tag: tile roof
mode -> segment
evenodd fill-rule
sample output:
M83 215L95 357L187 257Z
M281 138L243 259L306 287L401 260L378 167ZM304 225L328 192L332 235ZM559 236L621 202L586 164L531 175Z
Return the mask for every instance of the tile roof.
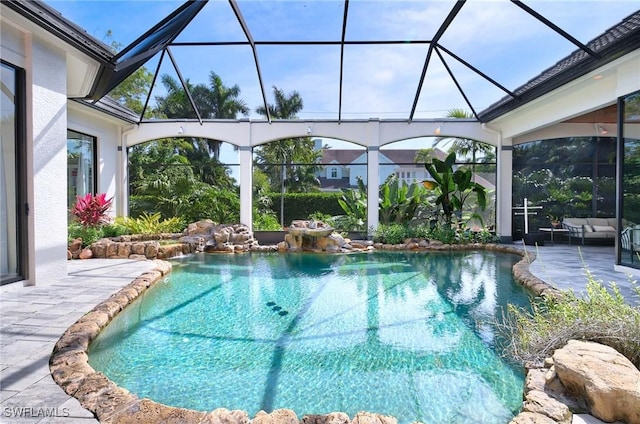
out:
M521 86L513 92L519 97L506 96L479 113L480 120L486 122L496 118L577 78L640 47L640 9L591 41L587 45L598 57L593 56L581 49L575 51Z

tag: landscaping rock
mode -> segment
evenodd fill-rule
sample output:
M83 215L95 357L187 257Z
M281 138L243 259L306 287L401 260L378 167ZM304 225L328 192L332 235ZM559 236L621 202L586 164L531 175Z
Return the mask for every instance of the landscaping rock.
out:
M345 413L341 412L335 412L330 414L322 415L305 415L302 420L302 424L350 424L349 416Z
M545 415L539 413L529 412L522 412L512 419L509 424L558 424L554 420Z
M93 257L93 253L91 249L87 248L84 249L83 248L79 255L79 259L90 259Z
M395 417L378 414L367 412L358 412L352 421L352 424L397 424L397 420Z
M73 259L78 259L79 256L82 250L82 239L80 238L75 238L68 246L68 250L69 250L71 254Z
M572 413L569 409L568 406L554 399L544 392L538 390L534 390L527 393L522 411L541 414L546 416L561 424L570 424L572 421Z
M250 420L247 413L245 411L237 410L229 410L225 408L217 408L208 414L203 421L198 424L249 424Z
M604 421L612 422L618 420L631 424L640 424L640 371L625 357L612 348L596 343L570 340L565 347L557 350L553 356L555 370L561 383L571 393L585 399L592 415Z
M294 411L287 409L277 409L270 413L266 413L265 411L259 411L253 419L251 424L299 424L298 418Z

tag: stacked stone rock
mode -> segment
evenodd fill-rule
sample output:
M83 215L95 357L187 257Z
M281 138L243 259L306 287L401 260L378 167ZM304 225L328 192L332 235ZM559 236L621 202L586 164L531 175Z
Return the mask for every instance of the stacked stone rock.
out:
M640 371L625 357L611 347L592 342L570 340L563 348L556 350L552 356L545 361L544 367L530 369L527 374L522 412L512 420L510 424L554 424L570 424L573 420L573 414L588 414L605 422L622 422L630 424L640 424Z

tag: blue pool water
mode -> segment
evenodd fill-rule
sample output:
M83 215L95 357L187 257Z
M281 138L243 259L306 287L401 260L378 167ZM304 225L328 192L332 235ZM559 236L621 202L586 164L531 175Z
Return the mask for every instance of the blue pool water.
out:
M220 407L245 410L251 417L260 410L293 409L300 419L306 414L323 414L340 410L352 417L361 410L396 416L401 424L417 421L428 423L506 423L520 410L523 388L523 372L505 363L495 351L500 342L494 323L507 303L529 305L528 292L512 280L511 267L519 258L507 254L480 252L424 253L401 252L345 255L287 254L195 255L176 261L168 279L150 289L111 322L89 348L90 365L133 393L169 405L207 411Z

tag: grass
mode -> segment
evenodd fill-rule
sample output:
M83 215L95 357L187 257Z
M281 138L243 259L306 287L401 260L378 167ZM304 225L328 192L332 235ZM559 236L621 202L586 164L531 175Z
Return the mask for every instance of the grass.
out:
M537 298L532 301L532 310L528 311L510 304L503 323L499 325L508 343L504 353L512 359L525 365L541 365L545 358L551 356L555 350L562 347L571 339L597 342L612 347L629 359L636 367L640 367L640 308L627 303L614 282L608 290L602 281L596 279L589 270L585 268L587 281L585 296L578 296L572 291L567 291L558 297L545 297ZM636 294L640 297L640 288L634 287Z

